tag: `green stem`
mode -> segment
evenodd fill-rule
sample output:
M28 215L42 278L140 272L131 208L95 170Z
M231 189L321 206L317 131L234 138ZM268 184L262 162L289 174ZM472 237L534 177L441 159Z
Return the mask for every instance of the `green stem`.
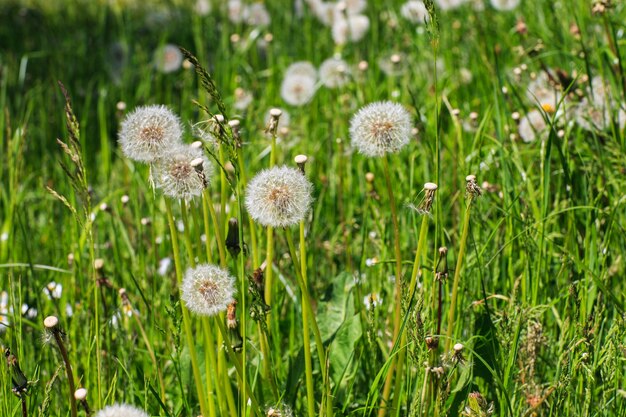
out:
M308 310L309 324L312 327L322 374L323 381L327 381L326 355L318 325L311 305L309 293L300 270L299 268L295 268L297 280L301 293L306 294L302 299L304 303L303 308ZM287 240L290 256L294 265L298 265L298 257L296 253L295 247L291 230L288 228L284 228ZM327 416L332 417L333 413L332 408L332 397L328 394L327 403Z
M393 193L393 186L391 182L388 156L383 157L384 174L389 196L394 238L395 262L396 266L395 275L395 305L393 323L393 336L392 340L396 341L400 332L402 295L402 285L401 281L402 277L402 261L401 254L399 225L397 213L397 209ZM377 417L384 417L387 410L386 404L390 396L394 372L397 378L401 378L402 368L403 363L399 360L404 358L401 355L393 357L388 371L383 389L381 404Z
M203 198L208 209L215 229L217 243L221 267L226 267L226 250L221 228L220 228L215 209L212 203L211 197L208 189L203 190ZM208 235L207 237L207 246L208 244Z
M190 317L187 308L181 305L182 311L184 330L189 350L193 374L197 393L200 404L200 409L203 416L208 415L206 402L203 385L194 344L194 336L191 327ZM166 197L165 201L167 216L170 230L175 267L178 283L182 283L183 274L180 256L176 225L172 213L171 203Z
M232 349L228 342L228 336L227 331L224 325L222 316L217 316L215 320L225 342L224 344L226 352L229 358L234 365L236 370L237 376L240 382L242 382L244 377L244 371L242 367L241 363L239 359ZM261 417L262 413L258 403L254 395L247 386L244 386L244 392L250 401L252 408L253 413L257 414Z
M302 307L303 337L306 381L307 399L307 406L309 417L315 417L315 404L311 357L310 342L308 309ZM304 231L304 222L300 221L300 269L304 286L308 291L308 284L306 262L306 249ZM308 296L307 293L302 292L301 296L303 300L302 303L304 306L304 298Z
M451 303L448 315L448 321L446 337L445 351L448 351L452 340L454 325L454 318L461 270L465 253L469 227L470 213L471 211L472 197L470 197L464 216L463 226L459 250L453 283Z

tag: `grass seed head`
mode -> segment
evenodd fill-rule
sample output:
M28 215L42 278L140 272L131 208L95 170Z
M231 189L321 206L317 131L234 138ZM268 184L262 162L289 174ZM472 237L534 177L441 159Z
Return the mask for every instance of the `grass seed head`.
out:
M312 203L312 193L313 187L309 180L296 168L283 166L261 171L248 184L245 201L246 207L251 217L258 223L264 226L279 227L286 227L297 223L304 219Z
M350 134L353 146L362 154L369 157L381 157L388 153L396 153L408 144L411 136L412 125L411 114L400 104L388 101L371 103L360 109L352 118L350 124Z
M119 142L123 153L129 158L140 162L153 163L159 159L172 147L182 143L182 127L179 119L167 106L157 105L138 107L122 121L120 130L118 134Z
M228 271L217 266L208 264L202 264L193 268L189 268L185 274L181 286L181 298L189 310L193 313L203 316L213 316L227 309L228 305L234 301L234 296L236 292L235 285L235 280Z

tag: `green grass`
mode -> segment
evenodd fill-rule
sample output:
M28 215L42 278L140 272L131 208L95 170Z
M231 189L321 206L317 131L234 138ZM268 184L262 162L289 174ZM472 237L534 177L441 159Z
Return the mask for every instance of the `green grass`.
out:
M511 135L518 131L512 112L524 114L538 106L525 96L530 73L560 68L579 83L562 89L586 90L585 77L601 76L621 107L625 108L626 7L617 0L606 15L593 15L588 1L525 0L513 12L475 11L469 6L436 14L436 24L418 27L399 16L401 1L371 0L365 12L372 24L365 40L336 48L329 32L305 6L304 16L296 19L291 2L266 1L273 22L264 30L230 22L217 5L208 17L196 16L182 0L146 7L110 7L98 2L7 1L0 5L0 235L0 291L7 291L9 327L0 331L0 344L15 355L29 383L26 405L29 416L70 416L69 386L56 343L42 343L45 316L58 315L77 386L86 387L92 412L117 401L133 404L153 416L199 416L199 388L218 415L254 415L234 366L240 362L246 385L263 413L284 405L297 415L380 416L385 380L392 381L386 416L483 415L473 393L479 392L496 416L626 416L626 317L625 313L626 139L624 129L612 122L605 131L581 129L565 104L542 139L527 144ZM122 100L128 111L143 104L167 104L186 123L185 141L193 142L189 125L210 118L194 101L219 114L218 104L190 68L163 75L152 66L152 51L167 42L190 50L213 78L229 117L241 119L241 167L231 144L222 144L222 153L239 171L226 173L234 188L214 177L206 197L190 201L185 231L171 237L165 198L150 186L148 167L125 158L117 147L117 132L124 113L115 107ZM309 155L305 173L314 185L314 205L303 226L306 251L300 251L298 230L274 230L273 296L265 327L259 324L260 299L247 291L253 273L266 257L268 230L250 221L241 204L245 181L270 164L271 137L264 133L264 116L272 106L287 109L291 122L287 136L279 135L274 155L277 165L292 165L296 154ZM392 216L382 160L364 157L351 149L348 128L353 113L370 102L389 99L402 104L412 113L418 134L400 153L389 156L390 179L398 209L403 294L401 324L406 346L393 340L395 255ZM219 317L204 320L190 315L191 345L187 340L174 263L164 277L158 274L160 260L176 256L183 271L197 260L225 265L237 279L239 330L245 341L241 354L224 348ZM369 70L338 90L321 87L307 106L290 107L280 98L280 85L287 65L307 59L317 66L336 52L352 65L365 59ZM329 365L328 373L321 366L312 326L310 346L303 346L302 271ZM0 416L22 416L21 399L11 393L13 367L0 365ZM424 182L439 184L419 256L415 257L424 216L409 207L421 203ZM245 247L239 256L218 256L231 216L237 217ZM406 54L404 73L387 77L376 63L394 51ZM65 101L57 80L66 86L80 130L74 143L66 124ZM468 206L465 177L470 173L490 185ZM234 89L250 90L255 98L245 111L234 110ZM314 403L307 402L305 349L310 349ZM415 258L420 261L417 290L411 300L408 291ZM52 281L63 284L61 299L49 299L44 289ZM175 229L183 218L180 202L170 200ZM376 292L383 303L368 311L364 297ZM204 209L215 203L219 235ZM57 143L57 137L77 153L74 162ZM195 382L190 353L195 352L201 387ZM522 17L529 31L521 36L514 28ZM454 280L460 280L449 327ZM36 317L21 313L22 303L38 310ZM512 69L524 65L528 68L518 81ZM438 251L441 246L448 247L446 269ZM265 49L259 44L268 32L274 37ZM123 69L112 62L125 50ZM450 349L456 342L465 345L460 355ZM469 210L467 234L463 234L465 210ZM472 82L462 81L465 70L471 71ZM441 301L436 273L443 278ZM104 261L103 269L94 269L96 258ZM117 293L125 287L129 304ZM65 205L48 188L67 199Z

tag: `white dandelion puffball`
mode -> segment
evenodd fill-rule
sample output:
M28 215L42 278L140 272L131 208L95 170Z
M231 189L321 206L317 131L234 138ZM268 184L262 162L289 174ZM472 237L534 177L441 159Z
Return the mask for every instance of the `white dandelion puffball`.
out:
M311 62L307 61L299 61L291 64L285 71L285 77L293 75L303 75L317 80L318 73L317 69Z
M309 102L314 96L316 89L316 79L307 75L297 74L293 74L285 76L285 77L281 85L281 96L286 103L296 106L300 106Z
M236 292L235 285L235 280L228 271L217 266L208 264L202 264L193 268L189 268L185 273L181 286L181 298L189 310L193 313L204 316L213 316L227 309L228 305L234 301L234 296Z
M494 9L501 11L509 11L514 9L519 5L521 0L491 0L491 4Z
M155 66L157 70L163 73L169 73L177 71L181 67L183 60L183 56L181 52L177 46L170 44L166 44L156 50L154 54L154 58Z
M350 67L344 59L336 58L329 58L321 64L319 72L321 81L327 88L337 88L346 84L350 81L351 75Z
M544 71L529 83L526 94L531 103L541 106L549 106L556 107L561 99L561 94L551 83L550 79L546 73Z
M117 404L108 406L101 410L96 413L94 417L149 417L149 415L144 411L132 406L124 404Z
M360 154L370 157L381 157L388 153L395 153L410 142L412 127L412 118L408 111L400 104L388 101L372 103L360 109L352 118L350 124L350 135L353 147L357 148Z
M332 25L331 32L334 42L338 45L344 45L348 42L357 42L364 38L370 27L370 21L368 17L364 15L348 15L347 18L341 17L334 20Z
M174 198L188 200L196 196L200 196L208 184L212 173L212 167L201 148L185 145L179 145L166 154L155 166L155 178L157 187L161 189L166 196Z
M243 19L245 23L251 26L267 26L271 23L271 19L270 15L268 11L263 3L255 3L247 6L243 9Z
M418 0L410 0L403 4L400 10L400 14L407 20L412 23L417 24L423 24L429 21L430 17L427 9L425 5L422 1Z
M228 0L227 7L227 13L228 17L231 22L236 24L242 22L243 18L244 6L242 0Z
M367 0L342 0L343 6L345 6L345 12L348 14L358 14L363 12L367 6Z
M251 180L246 189L245 204L249 214L256 222L264 226L279 227L286 227L297 223L304 219L312 203L312 193L313 187L311 183L302 173L299 169L283 166L261 171Z
M183 130L178 117L168 108L162 105L140 106L128 114L122 122L118 136L118 140L123 153L129 158L141 162L153 162L161 157L170 148L181 143Z
M523 141L527 143L532 142L539 138L542 139L546 131L548 126L541 111L536 109L531 111L521 119L518 128L518 134Z
M448 10L452 10L458 8L464 4L467 0L435 0L435 2L439 8L440 9L444 11Z
M235 89L234 94L235 101L233 105L234 108L241 111L246 109L253 101L254 98L251 92L239 87Z

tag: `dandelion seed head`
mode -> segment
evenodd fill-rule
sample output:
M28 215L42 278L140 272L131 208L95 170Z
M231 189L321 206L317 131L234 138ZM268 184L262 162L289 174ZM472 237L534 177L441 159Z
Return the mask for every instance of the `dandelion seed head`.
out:
M130 405L124 404L117 404L108 406L101 410L96 413L94 417L149 417L146 412L135 407Z
M523 141L528 143L534 141L538 138L541 138L547 129L547 125L542 113L538 110L533 110L521 118L518 127L518 134Z
M201 149L187 145L179 145L173 149L167 154L156 164L155 171L156 186L162 190L165 195L174 198L188 200L201 194L208 184L212 173L212 166Z
M458 8L468 1L466 0L435 0L435 2L439 8L439 9L443 11L452 10Z
M509 11L514 9L519 6L520 2L520 0L491 0L491 4L494 9L501 11Z
M380 157L388 153L395 153L408 144L411 136L412 124L411 116L405 108L400 104L388 101L372 103L360 109L352 118L350 124L350 133L352 144L361 154L371 157Z
M246 192L245 204L250 216L258 223L264 226L281 227L286 227L297 223L304 219L312 202L312 193L313 187L309 180L296 168L281 166L259 172L249 183Z
M154 57L154 63L157 70L163 73L169 73L177 71L181 67L183 59L183 55L178 47L172 44L167 44L160 47L155 50Z
M233 302L236 291L235 286L235 280L228 271L217 266L208 264L202 264L193 268L189 268L185 273L181 286L181 298L189 310L194 313L203 316L212 316L217 314L226 310L229 304Z
M300 106L309 102L314 97L316 86L316 78L302 74L291 74L285 76L281 85L281 96L286 103L296 106Z
M128 158L142 162L154 162L163 156L169 148L181 143L182 129L179 119L170 109L163 105L140 106L123 119L118 136L120 145L123 152Z
M244 8L242 12L245 23L251 26L268 26L271 22L271 17L266 7L263 3L254 3Z
M320 79L325 86L329 88L337 88L346 84L350 81L351 73L349 66L343 59L337 58L329 58L322 63L319 71Z
M412 23L417 24L423 24L429 21L430 17L427 9L425 5L422 1L418 0L410 0L403 4L400 10L400 14L407 20Z
M297 61L288 66L285 72L285 77L292 75L304 75L316 79L318 74L316 68L311 62L307 61Z
M344 45L349 42L357 42L364 38L370 27L370 21L368 17L364 15L349 15L346 17L342 16L334 20L332 25L331 32L334 42L338 45Z

